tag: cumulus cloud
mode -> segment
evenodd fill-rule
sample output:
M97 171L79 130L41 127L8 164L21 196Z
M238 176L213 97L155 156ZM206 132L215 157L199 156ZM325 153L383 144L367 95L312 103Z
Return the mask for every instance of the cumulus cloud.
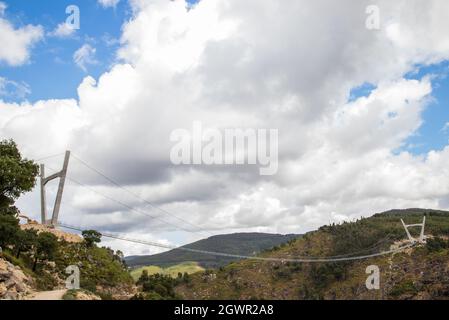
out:
M93 65L98 63L95 57L96 52L95 48L88 44L85 44L77 50L73 55L73 59L76 65L84 71L87 72L87 66L89 65Z
M49 33L49 36L59 37L60 38L64 38L72 36L75 32L76 30L71 26L65 22L61 23L54 29L54 30Z
M121 0L98 0L98 2L102 7L107 8L112 7L116 7L116 6L119 2Z
M27 25L22 27L16 28L4 17L5 11L7 7L5 3L0 2L0 43L4 44L0 48L0 62L4 62L12 66L18 66L28 62L30 55L30 51L34 44L42 39L44 34L42 26Z
M444 15L449 9L448 1L375 1L382 12L381 30L371 31L365 28L365 7L372 2L346 0L345 5L325 1L227 0L202 1L192 8L186 8L184 1L156 1L136 0L132 2L134 15L124 26L118 56L121 61L97 79L86 77L78 87L78 100L54 100L18 105L0 103L0 134L17 140L26 155L36 157L60 152L67 148L133 192L126 193L74 160L70 164L70 175L98 193L70 181L65 195L63 220L77 224L141 236L150 231L155 238L176 243L202 238L193 225L212 233L237 231L304 232L328 222L357 217L392 208L419 207L447 208L449 193L449 147L419 156L401 150L407 138L416 133L422 123L422 114L432 98L433 78L426 76L417 80L408 79L405 75L416 70L416 65L429 65L449 59L448 35L449 21ZM247 167L221 166L173 166L170 161L170 133L177 128L191 129L193 121L201 121L206 128L279 128L279 172L276 176L264 177ZM95 49L85 44L73 58L82 69L94 61ZM38 195L30 194L20 200L23 211L37 212ZM365 83L373 84L375 89L365 97L350 98L350 90ZM58 169L61 159L49 161L48 166ZM152 207L142 199L152 202L163 210ZM183 233L175 225L193 231ZM126 203L132 210L119 204ZM180 218L192 224L187 226Z

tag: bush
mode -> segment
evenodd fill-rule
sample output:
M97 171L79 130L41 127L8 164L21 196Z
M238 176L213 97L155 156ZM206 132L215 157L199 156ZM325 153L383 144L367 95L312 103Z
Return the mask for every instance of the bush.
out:
M439 237L435 237L437 238L431 238L427 240L427 242L426 246L428 251L431 252L435 252L443 250L448 248L449 246L449 241L445 241L445 240Z
M76 300L76 294L77 290L69 290L63 295L62 299L65 300Z
M162 299L166 300L177 299L174 289L175 286L181 283L190 281L189 278L185 278L185 276L179 277L175 279L169 276L159 274L149 275L147 273L143 273L137 283L142 286L142 290L146 293L135 298L141 298L145 300L158 300Z
M417 290L415 286L411 280L410 280L398 284L394 286L390 292L390 295L394 297L398 297L404 294L416 294Z

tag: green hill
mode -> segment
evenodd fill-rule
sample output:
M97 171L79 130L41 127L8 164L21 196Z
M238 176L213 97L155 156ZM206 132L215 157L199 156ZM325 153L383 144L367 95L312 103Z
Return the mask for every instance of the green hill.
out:
M301 236L293 234L286 235L259 233L234 233L236 234L218 235L189 244L183 247L192 249L219 252L240 255L252 255L281 244ZM186 262L197 262L202 268L214 268L226 265L236 260L235 258L214 256L198 253L179 250L171 250L171 251L149 256L134 256L125 258L126 262L130 267L157 266L164 268L180 264Z
M191 274L205 270L201 267L195 262L185 262L165 268L160 268L162 267L152 265L138 268L131 271L131 275L135 281L137 281L145 269L149 275L160 274L164 275L168 275L176 279L179 273L184 274L184 273Z
M181 298L192 299L360 299L449 299L449 212L432 210L409 209L407 210L393 210L362 219L355 222L324 226L320 229L272 250L264 252L259 256L274 258L321 257L346 257L371 254L389 250L394 246L401 246L407 243L405 231L400 221L401 217L408 224L421 222L424 214L427 218L426 226L427 244L421 245L393 254L361 260L326 263L294 263L282 261L271 262L252 260L238 261L218 270L211 276L210 271L192 275L188 283L177 285L176 292ZM365 285L367 277L366 268L371 265L379 266L380 273L380 290L368 290ZM415 229L412 235L419 234L419 228Z

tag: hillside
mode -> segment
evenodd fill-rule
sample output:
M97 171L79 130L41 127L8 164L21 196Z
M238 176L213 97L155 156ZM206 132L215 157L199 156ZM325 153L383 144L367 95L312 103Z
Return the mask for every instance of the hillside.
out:
M188 273L186 274L192 274L197 272L204 271L204 268L200 267L196 262L186 262L176 265L165 268L163 268L156 266L147 266L138 268L131 271L131 275L136 282L139 279L145 269L149 275L160 274L164 275L168 275L174 278L176 278L180 272L182 274Z
M186 248L209 251L216 251L226 253L241 255L252 255L299 237L299 235L292 234L286 235L259 233L234 233L236 234L218 235L183 246ZM177 250L173 250L159 254L146 256L134 256L125 258L127 265L131 267L151 266L149 265L158 266L164 268L180 264L186 262L197 262L201 267L208 268L214 268L226 265L236 260L235 258L213 256L199 253Z
M69 233L33 222L23 225L18 225L18 220L13 216L0 215L0 230L7 230L9 236L0 253L0 299L31 299L35 296L43 298L47 294L57 293L62 296L65 291L66 267L72 265L78 266L82 275L80 279L81 287L104 298L127 299L135 293L135 289L132 278L122 260L121 253L108 248L98 246L77 235Z
M449 212L417 209L393 210L354 222L337 225L324 226L274 250L267 251L259 256L274 258L321 257L339 257L363 255L389 250L393 245L400 246L407 237L399 219L403 218L406 223L420 223L424 214L427 216L426 233L429 237L426 245L420 245L402 252L364 260L326 263L307 263L273 262L246 260L233 263L217 271L192 275L189 282L178 285L175 291L180 297L190 299L375 299L449 299ZM367 290L365 284L367 278L366 269L370 265L376 265L380 268L381 290Z

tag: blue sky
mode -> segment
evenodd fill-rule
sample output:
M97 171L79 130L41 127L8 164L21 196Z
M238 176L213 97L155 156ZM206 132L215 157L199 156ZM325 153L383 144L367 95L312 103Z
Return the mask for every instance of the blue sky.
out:
M402 148L396 150L396 154L402 151L407 151L417 155L425 154L432 150L441 150L448 144L449 138L449 126L445 126L449 121L449 61L445 61L431 66L416 66L415 70L404 77L407 79L414 79L419 80L426 76L432 77L432 86L433 88L431 101L424 111L422 116L423 120L423 124L415 134L407 139ZM353 101L360 97L369 95L376 87L368 82L351 90L349 101Z
M423 117L424 122L417 134L408 139L406 147L409 151L415 154L422 154L432 150L441 150L448 144L449 136L449 127L444 127L449 121L449 62L446 61L442 63L430 66L424 66L418 67L416 72L406 75L410 79L420 79L426 75L430 75L435 78L432 82L433 86L433 100L424 112Z
M76 98L76 90L81 81L86 75L90 75L96 78L109 68L114 61L118 43L114 42L120 38L122 24L130 17L130 10L126 1L120 1L116 8L102 8L96 1L88 0L77 0L76 4L80 9L81 26L74 35L68 38L62 38L46 36L44 40L37 43L32 52L30 62L22 66L12 67L5 64L0 64L0 76L19 83L24 82L29 85L31 92L26 98L31 102L43 99L58 98ZM72 0L42 0L38 1L18 0L12 1L8 0L4 1L8 6L6 13L7 19L13 22L16 27L29 24L42 25L45 29L46 34L52 31L67 18L66 7L74 3ZM88 66L87 73L80 69L73 61L73 54L86 42L96 49L96 57L97 63ZM10 100L15 98L9 96Z

